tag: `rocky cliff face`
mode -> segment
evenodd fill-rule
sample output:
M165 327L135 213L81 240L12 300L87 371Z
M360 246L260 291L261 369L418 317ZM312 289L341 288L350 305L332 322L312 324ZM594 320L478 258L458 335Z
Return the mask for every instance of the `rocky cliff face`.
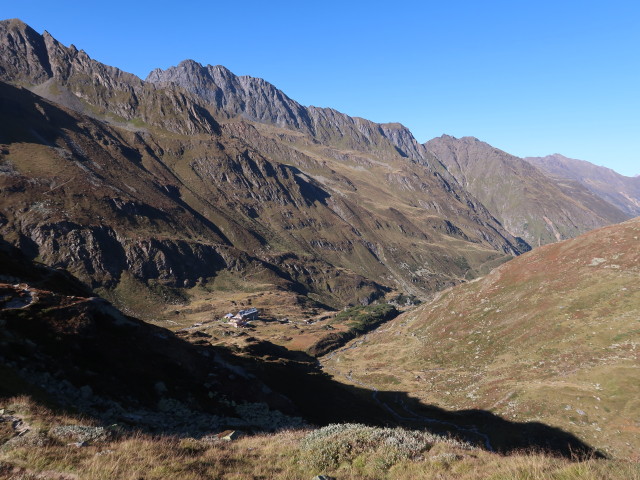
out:
M601 226L619 222L629 218L626 214L575 182L558 182L551 179L527 162L471 137L457 138L445 135L425 143L426 148L442 162L463 187L473 193L502 223L509 232L524 239L532 245L539 245L573 237L579 234Z
M623 176L608 168L594 165L585 161L567 158L559 154L555 154L544 157L528 157L524 159L552 177L561 181L574 181L585 187L606 201L612 204L630 216L640 216L640 176L632 177Z

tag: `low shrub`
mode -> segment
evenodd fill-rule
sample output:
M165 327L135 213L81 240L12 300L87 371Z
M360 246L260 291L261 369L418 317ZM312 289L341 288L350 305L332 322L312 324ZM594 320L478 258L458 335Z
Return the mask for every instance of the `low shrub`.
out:
M372 427L360 424L333 424L310 432L300 443L301 463L317 471L322 471L335 468L345 463L351 463L358 459L361 463L364 456L368 459L368 463L376 465L379 469L386 470L398 462L417 458L424 452L428 451L436 443L446 443L461 448L471 448L468 444L422 431L408 430L401 428L384 428Z

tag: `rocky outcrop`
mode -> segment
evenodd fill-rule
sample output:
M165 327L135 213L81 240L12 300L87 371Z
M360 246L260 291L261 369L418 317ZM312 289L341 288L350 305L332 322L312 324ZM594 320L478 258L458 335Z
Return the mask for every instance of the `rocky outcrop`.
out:
M149 238L131 238L115 231L110 225L81 225L71 222L58 222L27 227L31 242L37 245L39 255L45 263L74 272L93 287L115 287L125 271L142 281L158 280L167 285L175 287L192 287L198 279L212 277L221 270L226 269L238 271L248 267L252 260L242 253L224 245L207 244L177 240Z

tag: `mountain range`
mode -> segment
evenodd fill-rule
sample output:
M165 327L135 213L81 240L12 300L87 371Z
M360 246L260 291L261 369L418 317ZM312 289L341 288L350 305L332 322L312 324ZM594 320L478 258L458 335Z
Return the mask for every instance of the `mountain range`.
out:
M326 109L304 110L261 79L240 80L221 69L210 69L202 82L214 97L222 92L204 80L226 77L224 101L216 102L173 83L151 83L94 61L74 47L64 47L47 33L40 35L19 21L2 22L1 80L5 80L3 100L3 236L33 256L68 269L95 288L116 289L126 275L145 284L156 282L172 288L187 288L227 272L292 289L332 306L375 299L390 288L423 295L486 271L492 266L530 248L507 232L482 204L459 186L442 165L426 153L405 128L397 124L379 125ZM238 108L244 108L250 118L272 119L269 125L237 118ZM313 136L276 125L294 123L313 130ZM256 99L275 98L276 102L247 102L247 88ZM194 68L193 62L183 62L181 69Z
M511 160L513 192L498 203L493 197L504 190L502 181L487 177L470 183L434 140L422 146L401 124L378 124L325 108L303 107L263 79L236 76L222 66L203 66L189 59L167 70L153 70L145 81L91 59L75 46L65 47L46 32L41 35L17 19L0 23L0 79L8 84L3 86L3 206L2 235L33 258L66 268L126 307L118 288L124 280L180 290L208 283L224 274L277 285L329 306L371 301L391 290L423 296L484 273L497 264L536 245L572 236L629 217L580 185L562 186L516 158L502 157L503 163ZM486 160L484 150L472 150L468 165Z

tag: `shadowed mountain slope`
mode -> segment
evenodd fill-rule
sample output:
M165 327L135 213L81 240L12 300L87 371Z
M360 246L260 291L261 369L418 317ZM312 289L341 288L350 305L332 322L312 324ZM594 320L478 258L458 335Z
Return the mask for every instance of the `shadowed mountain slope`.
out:
M535 246L574 237L589 230L628 219L628 215L578 183L564 179L560 181L552 179L525 161L493 147L472 137L457 138L445 135L431 140L425 144L426 148L442 162L461 185L475 195L502 223L509 232L524 239Z
M2 84L0 88L3 172L2 177L2 229L6 237L32 256L38 256L47 263L66 268L95 287L116 288L125 275L146 283L155 282L170 287L189 287L224 270L254 277L286 289L308 293L315 289L321 295L333 288L333 301L346 302L353 298L364 298L381 291L381 287L359 275L336 269L317 257L301 260L294 252L284 259L277 259L266 248L268 229L251 228L251 216L241 202L272 204L297 210L313 206L318 194L292 171L284 166L267 163L260 155L230 141L224 147L208 139L189 138L175 139L114 128L95 120L58 107L25 90ZM228 194L224 184L241 186L241 194L234 204L233 187ZM213 170L224 183L218 187L211 181ZM186 151L190 157L184 158L180 152ZM318 289L312 286L322 280Z
M623 176L608 168L595 165L587 161L572 159L559 154L555 154L544 157L526 157L525 160L556 179L576 181L606 201L612 204L630 216L640 216L640 176L630 177Z
M640 367L640 219L636 218L621 224L602 228L573 239L540 247L497 268L486 277L445 291L435 300L397 318L356 346L333 356L328 366L350 372L355 382L382 389L403 390L425 402L452 409L482 408L511 419L540 421L573 433L594 446L614 456L638 459L638 431Z

